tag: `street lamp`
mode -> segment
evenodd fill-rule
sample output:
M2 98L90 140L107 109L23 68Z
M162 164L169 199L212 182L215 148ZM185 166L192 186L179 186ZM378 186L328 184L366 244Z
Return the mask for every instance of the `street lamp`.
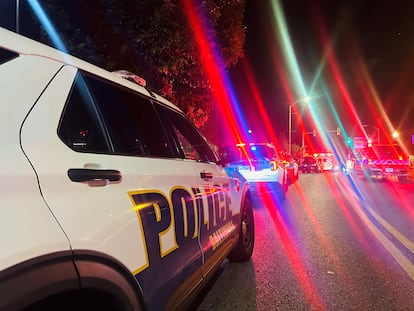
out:
M292 152L292 107L296 105L300 102L303 102L310 103L308 102L312 99L308 96L305 97L305 98L297 100L293 103L289 105L289 120L288 139L288 150L290 156Z
M395 139L397 139L399 136L399 132L397 131L395 131L392 133L392 137Z
M379 128L376 127L372 125L362 125L363 128L367 127L371 127L376 130L377 142L379 145L380 143L380 132Z

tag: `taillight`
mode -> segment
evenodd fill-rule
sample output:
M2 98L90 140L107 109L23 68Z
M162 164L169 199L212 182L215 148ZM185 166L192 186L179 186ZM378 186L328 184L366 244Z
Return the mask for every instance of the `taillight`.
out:
M276 171L278 167L278 165L276 161L270 161L271 169L272 171Z

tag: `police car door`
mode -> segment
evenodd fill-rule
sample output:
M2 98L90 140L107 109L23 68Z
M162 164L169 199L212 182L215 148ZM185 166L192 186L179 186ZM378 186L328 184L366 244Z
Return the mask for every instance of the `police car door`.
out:
M79 72L69 67L64 67L51 82L30 113L22 128L22 146L39 178L39 186L46 202L70 240L74 253L89 258L115 258L114 266L127 268L138 280L142 289L144 301L154 310L167 309L166 302L181 299L183 293L190 291L201 279L201 253L197 238L195 238L197 223L191 220L195 211L191 208L192 188L194 184L194 171L189 163L178 157L171 145L154 107L148 98L118 84L131 82L119 80L116 84L89 74Z
M166 110L169 120L172 124L172 131L176 136L178 147L182 151L182 155L186 162L190 164L195 176L195 182L192 191L196 204L198 216L198 232L182 232L183 236L194 234L199 234L198 238L200 242L200 246L203 252L203 272L209 274L226 255L232 242L232 236L236 227L236 220L233 219L232 203L229 194L229 187L230 179L223 167L217 164L217 157L205 139L195 127L182 115Z

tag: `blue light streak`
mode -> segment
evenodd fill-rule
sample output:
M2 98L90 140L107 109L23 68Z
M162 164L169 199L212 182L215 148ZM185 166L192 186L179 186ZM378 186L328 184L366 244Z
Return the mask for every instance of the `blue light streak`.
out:
M64 44L60 38L56 30L55 26L54 26L44 10L41 6L37 0L28 0L28 2L36 16L37 16L40 22L46 31L47 34L50 38L54 46L55 47L59 50L67 53L68 52Z

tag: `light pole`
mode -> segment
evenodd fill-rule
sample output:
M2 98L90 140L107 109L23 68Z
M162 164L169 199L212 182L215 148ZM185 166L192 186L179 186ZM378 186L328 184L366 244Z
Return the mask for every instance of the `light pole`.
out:
M15 24L16 28L16 33L20 34L19 33L20 31L19 22L20 24L19 18L20 14L19 11L20 9L19 0L17 0L16 3L16 26Z
M379 145L380 143L380 132L379 128L372 125L369 125L365 124L367 125L362 125L363 128L371 126L369 127L371 127L376 130L377 142Z
M307 103L309 102L311 98L308 96L305 97L305 98L297 100L293 103L289 105L289 118L288 139L288 151L290 156L292 152L292 110L293 106L297 105L299 102L303 102L303 101Z
M399 134L400 135L398 131L393 131L392 136L395 140L396 139L399 138Z
M292 133L292 108L295 104L296 106L296 102L294 103L289 105L289 121L288 138L288 151L289 155L291 155L292 147L291 149Z

